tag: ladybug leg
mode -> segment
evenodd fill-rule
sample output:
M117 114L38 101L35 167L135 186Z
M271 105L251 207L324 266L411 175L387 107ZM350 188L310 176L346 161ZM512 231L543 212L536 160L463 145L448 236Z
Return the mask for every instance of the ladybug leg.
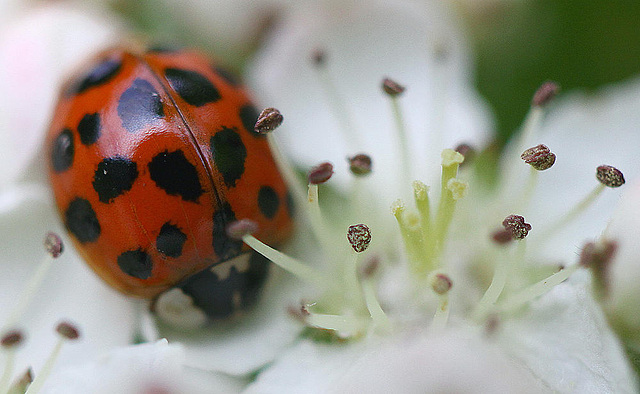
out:
M152 303L151 310L162 321L172 326L187 329L195 329L203 327L215 320L227 318L237 314L254 305L258 299L263 286L267 278L270 262L258 253L252 251L240 255L234 258L210 267L191 276L174 287L159 295Z

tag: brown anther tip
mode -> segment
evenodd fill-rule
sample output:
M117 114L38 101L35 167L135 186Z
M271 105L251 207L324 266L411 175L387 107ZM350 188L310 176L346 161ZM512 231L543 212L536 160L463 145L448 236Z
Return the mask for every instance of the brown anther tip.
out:
M514 238L511 231L506 229L501 229L494 231L491 235L492 240L497 244L500 245L505 245L509 243L514 240Z
M334 173L332 164L328 162L324 162L313 168L312 168L308 174L308 182L315 185L324 183L330 179Z
M311 59L314 65L318 67L323 67L326 63L326 53L324 50L320 49L315 49L317 50L314 50L311 56Z
M614 241L608 240L602 240L596 243L590 242L585 244L581 251L579 261L580 266L591 269L593 276L594 289L598 297L605 298L609 295L610 285L610 267L616 253L618 244Z
M258 231L258 225L256 222L249 219L242 219L233 222L226 226L226 233L229 238L236 240L241 240L244 236L253 234Z
M265 108L260 114L256 122L254 127L254 131L259 134L267 134L271 132L277 128L282 124L283 120L283 116L280 111L274 108Z
M515 215L509 215L503 220L502 224L506 230L510 231L513 238L518 240L524 239L532 228L530 224L526 223L523 216Z
M287 309L288 314L295 319L303 323L305 322L306 317L310 315L310 314L307 308L306 304L302 303L299 307L289 306Z
M550 151L548 147L542 144L536 146L526 150L521 154L521 158L535 169L539 171L543 171L548 169L552 167L556 160L556 155Z
M622 186L625 182L625 180L622 172L616 168L612 166L606 165L602 165L597 167L596 176L599 182L608 187L613 188Z
M390 96L393 97L399 96L401 94L405 91L405 87L392 80L388 78L384 78L382 84L383 91Z
M347 238L354 251L358 253L364 252L368 247L371 241L371 232L368 226L364 224L357 224L349 226L347 233Z
M540 107L545 105L549 103L557 94L560 88L559 85L551 81L547 81L541 85L535 93L532 100L532 105Z
M358 154L347 159L350 165L350 170L354 175L358 176L362 176L370 174L372 170L372 161L370 156L365 154Z
M475 157L476 151L471 145L464 143L460 143L454 150L464 156L464 162L460 164L463 165L467 163L468 163Z
M606 267L615 255L617 248L617 242L605 240L597 243L589 242L584 245L580 253L579 264L584 267Z
M64 249L63 241L57 234L49 231L46 235L44 242L45 250L54 258L59 257L62 253Z
M434 292L439 295L443 295L449 292L452 287L453 283L449 276L441 273L438 273L433 276L431 281L431 285Z
M13 330L6 333L0 340L0 345L5 348L10 348L14 347L18 345L23 341L24 337L22 333L17 330Z
M373 257L367 261L359 267L359 276L364 279L371 278L377 271L380 265L378 257Z
M62 322L56 327L56 331L62 336L70 340L74 340L78 338L79 338L79 332L77 328L73 325L67 322Z
M14 387L24 387L25 391L18 391L21 392L25 392L28 385L33 382L34 378L33 372L31 368L27 368L27 369L22 375L16 383Z

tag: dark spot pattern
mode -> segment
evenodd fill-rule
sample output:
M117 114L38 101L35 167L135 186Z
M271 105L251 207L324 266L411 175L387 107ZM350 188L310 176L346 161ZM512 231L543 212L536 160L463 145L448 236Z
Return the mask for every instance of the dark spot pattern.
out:
M235 74L224 68L215 66L214 65L213 69L215 73L225 80L225 82L234 87L240 86L241 83Z
M213 219L213 240L212 245L216 254L220 259L220 261L224 261L234 257L240 253L242 246L242 240L234 240L228 237L226 230L228 224L236 221L236 216L228 202L225 202L218 210L214 212Z
M71 85L68 94L80 94L94 87L98 86L107 82L117 75L123 65L121 59L107 59L96 65L91 71L89 71L83 79Z
M137 132L156 120L164 117L164 111L161 97L153 86L149 81L142 79L136 79L133 83L121 96L118 103L118 114L121 119L123 127L130 132Z
M154 157L148 165L151 179L155 182L157 186L165 191L168 195L180 195L184 201L196 202L204 191L202 188L196 167L189 162L182 150L178 150L171 152L165 151L158 154Z
M99 238L101 231L101 227L96 214L89 201L82 198L78 197L71 201L65 212L65 223L68 230L82 243L92 242L97 240Z
M178 286L184 293L192 298L194 305L201 309L211 320L226 318L236 312L234 301L234 294L240 295L240 307L244 309L253 306L258 299L268 273L269 262L257 253L251 252L248 270L240 273L235 267L230 267L229 276L222 280L208 268L193 275Z
M73 163L75 149L74 148L73 135L70 129L63 129L53 142L53 145L51 155L51 160L52 166L55 172L62 172L68 169Z
M80 137L81 143L88 146L96 142L100 135L100 128L101 122L99 113L85 114L78 125L78 130Z
M94 179L92 183L94 189L98 194L100 202L107 203L111 202L117 197L130 190L138 176L138 172L136 163L126 158L117 156L103 159L98 165L94 175Z
M256 107L250 104L241 107L239 111L239 116L245 129L251 134L255 136L263 136L262 134L255 132L255 125L260 114Z
M181 256L184 244L187 238L186 234L181 231L179 227L167 222L162 227L159 234L156 239L156 246L159 252L168 257L176 258Z
M240 136L235 130L225 127L210 138L210 143L213 162L223 177L225 184L229 187L235 187L237 180L241 178L245 170L245 161L247 154L246 148Z
M170 86L179 94L181 98L191 105L199 107L206 104L218 101L221 97L217 88L204 76L194 71L172 68L165 69L165 76L169 82Z
M266 217L270 219L274 217L277 212L280 205L280 201L279 197L276 192L272 187L268 186L262 186L259 191L258 196L258 206L262 214Z
M151 258L148 254L141 249L127 251L118 256L117 263L121 270L128 275L140 279L147 279L151 276L153 265Z

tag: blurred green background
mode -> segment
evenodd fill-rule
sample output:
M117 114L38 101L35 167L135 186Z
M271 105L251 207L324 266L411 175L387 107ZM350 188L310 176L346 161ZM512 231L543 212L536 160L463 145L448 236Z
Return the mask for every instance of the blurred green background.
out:
M544 80L553 80L559 83L564 91L575 89L591 90L608 83L620 81L640 74L640 0L512 0L496 2L480 7L459 7L470 33L476 58L476 76L477 88L490 104L495 114L499 141L503 142L518 128L528 109L532 94Z

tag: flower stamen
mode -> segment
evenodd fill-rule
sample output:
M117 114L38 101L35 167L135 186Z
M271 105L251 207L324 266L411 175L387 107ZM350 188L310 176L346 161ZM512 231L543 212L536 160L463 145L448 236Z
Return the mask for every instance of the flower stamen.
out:
M0 379L0 394L4 394L10 391L10 380L15 364L15 353L16 349L23 341L24 337L22 332L15 330L5 333L0 340L0 345L5 355L5 361L4 370Z
M438 297L439 302L430 327L435 331L441 331L445 327L448 320L449 312L450 310L448 293L452 287L453 283L449 276L440 272L432 272L429 277L429 283L433 291Z
M6 329L13 327L19 322L31 301L40 287L48 271L53 264L54 260L58 258L62 253L64 248L62 240L56 233L50 232L45 236L44 244L47 254L40 263L19 297L15 307L2 327Z
M56 328L57 333L59 334L59 338L57 342L39 374L37 374L35 378L28 388L25 394L35 394L40 390L53 369L55 363L63 346L66 342L75 340L80 337L78 329L71 324L66 322L64 322L59 324Z
M408 143L402 109L401 108L399 102L399 98L405 90L405 88L396 82L388 78L385 78L382 83L382 88L390 100L391 108L399 144L399 155L401 162L401 173L400 175L404 180L403 184L408 184L411 171L410 166L410 152L408 148Z

